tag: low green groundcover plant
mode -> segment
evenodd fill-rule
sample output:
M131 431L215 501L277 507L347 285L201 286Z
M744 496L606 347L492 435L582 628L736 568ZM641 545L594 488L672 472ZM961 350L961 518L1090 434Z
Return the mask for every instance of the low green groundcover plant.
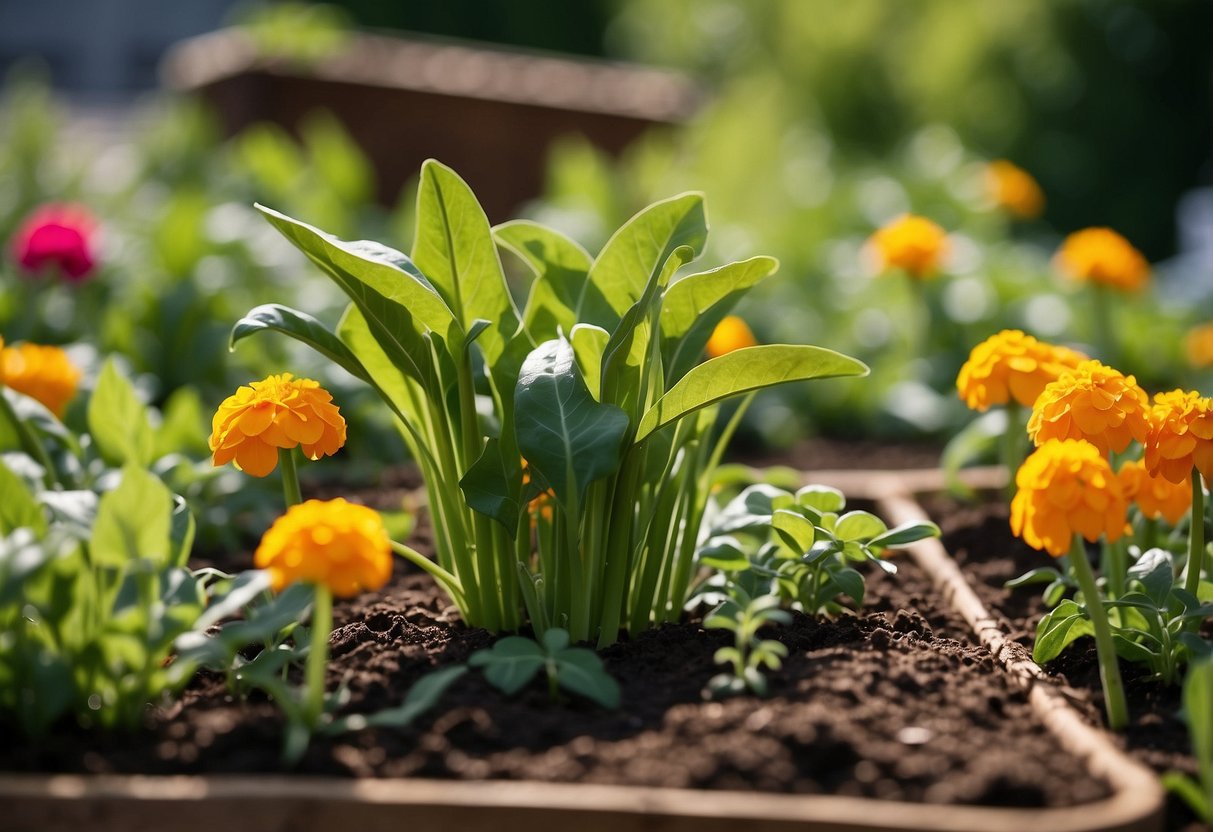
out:
M743 294L777 270L773 258L757 257L689 275L679 272L703 251L708 228L701 195L689 193L654 204L628 221L593 258L575 242L534 222L516 221L492 228L469 187L451 169L431 160L421 168L415 240L411 257L374 241L344 241L264 207L267 220L347 293L352 303L334 329L302 312L279 305L258 306L235 325L233 345L258 331L275 330L301 340L376 390L393 414L426 483L437 548L437 561L422 563L450 595L467 623L497 631L517 630L528 618L539 636L551 628L565 629L574 643L596 639L599 646L679 616L689 596L710 478L738 417L716 433L717 403L781 383L867 373L863 363L825 348L803 345L755 345L699 362L710 334ZM514 253L535 274L521 312L512 297L498 252Z

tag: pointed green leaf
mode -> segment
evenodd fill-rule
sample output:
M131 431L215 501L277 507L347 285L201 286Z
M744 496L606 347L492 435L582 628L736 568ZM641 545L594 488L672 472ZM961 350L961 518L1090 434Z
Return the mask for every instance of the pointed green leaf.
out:
M607 709L615 709L619 707L621 695L619 685L607 672L600 657L591 650L582 648L561 649L556 655L558 684L563 689L584 697Z
M136 393L133 386L119 371L112 358L105 363L87 408L87 419L90 432L101 454L109 464L118 466L130 463L141 466L149 466L154 445L154 435L146 407Z
M0 537L6 536L15 530L21 528L31 529L40 538L46 530L46 520L35 498L21 478L4 463L0 461Z
M710 360L692 369L644 414L637 429L636 442L641 441L655 430L673 422L692 412L730 397L782 383L832 377L866 375L869 369L861 362L831 350L807 345L767 345L741 349Z
M369 381L366 370L346 344L317 319L307 314L279 304L264 304L251 310L234 325L230 338L230 345L233 349L238 342L257 332L271 330L281 332L309 346L354 376L364 381Z
M865 593L865 583L862 575L857 571L848 567L831 572L831 578L842 593L853 600L858 607L862 607Z
M352 715L336 720L325 733L339 733L371 727L384 728L406 728L421 715L435 706L452 684L467 672L467 668L461 665L433 670L413 684L403 702L398 706L386 709L367 715Z
M512 534L516 532L521 508L521 468L519 460L503 460L499 439L489 438L480 456L459 482L469 507L499 522Z
M576 505L590 482L614 472L620 464L622 442L628 427L628 418L620 408L595 402L577 370L572 347L566 339L547 341L531 352L522 367L515 391L516 433L520 453L552 488L558 500L567 508Z
M1140 582L1146 593L1157 605L1162 606L1165 602L1175 580L1173 558L1169 551L1159 548L1152 548L1143 553L1137 561L1128 569L1127 576L1130 581L1136 580Z
M941 534L939 527L931 521L911 521L900 525L881 534L869 541L869 547L873 549L884 549L906 545L926 538L937 537Z
M715 327L730 312L745 292L775 272L780 264L772 257L758 256L748 260L729 264L710 271L687 276L671 284L665 293L661 314L661 337L667 384L672 384L698 362Z
M516 636L508 636L495 643L491 649L478 651L469 658L468 665L474 668L482 668L487 681L506 695L513 695L523 688L545 664L546 658L542 648L533 640Z
M600 327L587 324L578 324L573 327L570 337L579 369L591 394L596 400L601 401L601 373L602 357L610 338L609 333Z
M102 495L99 501L89 549L90 556L95 564L121 568L138 559L146 559L159 568L169 567L172 553L170 539L173 494L153 474L137 466L129 465L123 469L121 482L116 488Z
M708 232L701 194L687 193L653 204L633 217L610 238L592 265L575 308L577 320L613 331L622 317L640 298L646 284L678 247L689 246L697 256L702 250Z
M450 168L430 158L422 166L417 204L417 223L413 251L414 262L430 280L464 329L468 329L476 318L490 321L490 328L478 339L487 363L493 368L520 326L519 316L510 295L485 213L468 185Z
M540 341L553 339L563 332L567 337L578 322L575 309L592 261L590 256L580 245L559 233L531 221L517 220L493 228L493 235L498 244L520 257L535 274L523 314L524 325L533 338Z

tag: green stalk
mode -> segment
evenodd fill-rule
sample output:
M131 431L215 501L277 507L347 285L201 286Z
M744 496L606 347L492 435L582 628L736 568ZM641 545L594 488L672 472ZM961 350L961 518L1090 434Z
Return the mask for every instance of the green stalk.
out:
M1187 567L1187 576L1185 582L1185 589L1194 595L1198 593L1202 571L1205 546L1204 523L1204 495L1200 472L1194 467L1191 473L1192 493L1191 515Z
M604 567L606 576L603 592L603 609L599 632L598 649L604 648L617 640L624 607L631 561L631 543L635 490L641 464L637 458L643 456L637 453L636 446L632 446L625 454L611 503L610 529L612 533L608 542Z
M329 587L315 583L310 646L305 672L306 686L304 715L306 723L312 730L318 727L323 711L325 680L329 637L332 630L332 596Z
M288 508L303 503L296 464L294 450L290 448L279 448L278 453L285 503Z
M18 417L3 391L2 385L0 385L0 411L14 428L21 446L30 457L37 461L44 470L43 481L48 489L53 487L57 481L56 470L45 448L32 432L27 424Z
M1081 536L1076 534L1073 538L1070 561L1084 598L1088 616L1093 625L1109 727L1116 731L1124 729L1129 721L1124 691L1111 630Z
M1014 498L1016 487L1016 473L1023 461L1023 440L1026 436L1025 429L1021 419L1021 405L1012 398L1005 407L1006 425L1001 445L1001 460L1007 472L1007 482L1005 486L1005 494L1008 501Z
M466 602L463 590L457 577L444 569L438 564L407 545L394 541L389 541L394 552L432 576L444 589L461 609Z
M1121 361L1113 327L1113 317L1110 305L1109 291L1105 286L1098 284L1092 284L1092 305L1094 329L1093 340L1105 363L1112 366L1120 366Z

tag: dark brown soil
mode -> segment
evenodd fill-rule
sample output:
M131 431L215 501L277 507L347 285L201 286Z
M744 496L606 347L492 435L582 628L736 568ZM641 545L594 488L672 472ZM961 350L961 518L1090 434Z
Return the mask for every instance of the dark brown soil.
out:
M925 501L928 513L940 523L945 545L991 612L1005 621L1006 632L1030 649L1034 643L1036 624L1048 609L1043 602L1040 585L1009 590L1004 583L1034 568L1051 565L1050 557L1029 547L1010 533L1007 504L997 499L967 506L945 497L933 497ZM1178 769L1194 776L1197 764L1191 753L1187 729L1180 717L1180 687L1165 687L1150 679L1140 666L1121 662L1133 722L1121 738L1122 746L1137 759L1160 773ZM1070 698L1093 720L1102 724L1104 714L1096 651L1092 638L1079 640L1045 669L1069 687ZM1172 796L1168 801L1168 829L1198 830L1208 828L1197 822L1185 803Z
M835 794L929 802L1062 807L1106 796L1106 785L1085 775L1076 761L1060 753L1017 689L939 599L920 570L903 559L898 578L869 574L869 604L861 616L829 621L797 615L792 625L772 631L791 651L782 671L771 675L772 697L705 702L700 691L716 670L712 653L726 642L726 633L704 630L697 619L662 628L604 650L605 664L623 688L623 707L612 713L580 701L552 705L540 684L509 700L472 673L459 680L436 709L407 731L369 731L314 742L298 768L305 773L360 777L389 776L524 779ZM34 745L8 728L0 730L0 770L109 772L278 772L282 722L273 704L261 698L233 702L219 678L200 674L177 706L149 713L146 730L133 736L102 738L67 728ZM368 712L398 703L411 684L433 668L460 662L493 641L485 631L465 628L428 578L401 568L385 590L337 606L328 685L347 684L351 693L350 712Z

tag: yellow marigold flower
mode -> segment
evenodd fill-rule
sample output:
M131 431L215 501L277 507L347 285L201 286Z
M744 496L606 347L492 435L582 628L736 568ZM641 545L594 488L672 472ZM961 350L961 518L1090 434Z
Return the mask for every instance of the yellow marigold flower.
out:
M931 276L938 270L940 263L948 248L947 235L940 226L925 217L906 214L878 229L871 237L869 243L879 259L880 268L883 272L893 268L903 269L914 278L921 279Z
M1143 460L1126 461L1117 473L1127 502L1135 502L1146 517L1152 519L1164 518L1173 527L1183 518L1191 506L1192 500L1191 480L1187 476L1179 483L1172 483L1163 477L1149 475Z
M970 409L984 411L993 406L1006 404L1012 399L1027 407L1032 407L1046 385L1057 379L1064 370L1074 368L1088 358L1083 354L1065 347L1048 344L1018 330L1003 330L974 347L958 375L956 384L959 395Z
M1205 368L1213 366L1213 323L1196 326L1190 330L1185 337L1185 351L1189 365L1195 368Z
M1077 281L1088 281L1107 285L1125 291L1136 291L1144 286L1150 276L1150 266L1141 253L1122 236L1109 228L1088 228L1071 234L1065 239L1054 259L1055 266L1065 275Z
M738 349L755 346L759 343L744 320L738 316L730 315L723 318L714 329L706 345L706 351L709 357L713 358L724 355Z
M1064 370L1056 381L1047 384L1037 400L1028 425L1028 433L1038 446L1051 439L1085 439L1106 455L1110 451L1122 452L1133 440L1144 442L1147 434L1150 411L1148 398L1132 376L1126 376L1096 360L1086 360L1073 369Z
M1194 467L1207 479L1213 480L1213 400L1200 396L1198 392L1178 390L1156 394L1150 416L1148 436L1145 442L1144 464L1149 473L1177 484L1189 480Z
M346 424L329 394L315 380L294 379L289 372L241 387L221 404L213 418L210 445L216 467L233 460L240 469L253 476L265 477L274 469L278 459L278 449L300 446L307 457L314 460L323 455L332 455L345 444Z
M305 582L327 586L336 597L351 597L363 591L380 589L389 580L392 568L391 544L380 515L370 508L338 498L329 501L311 500L292 506L275 521L263 537L254 555L254 563L257 568L268 570L275 592L295 582Z
M1120 481L1113 472L1104 454L1092 444L1079 440L1048 440L1029 456L1016 474L1017 492L1011 503L1011 526L1013 533L1034 548L1044 550L1054 557L1065 555L1070 549L1075 533L1092 543L1105 534L1110 543L1120 538L1125 530L1127 506Z
M37 400L58 417L62 418L67 405L76 393L82 372L72 364L65 351L58 347L24 343L14 346L4 347L0 340L0 384Z
M995 160L987 165L985 170L987 190L993 202L1013 215L1023 219L1031 219L1039 216L1043 211L1045 199L1043 192L1036 180L1025 170L1006 160Z

